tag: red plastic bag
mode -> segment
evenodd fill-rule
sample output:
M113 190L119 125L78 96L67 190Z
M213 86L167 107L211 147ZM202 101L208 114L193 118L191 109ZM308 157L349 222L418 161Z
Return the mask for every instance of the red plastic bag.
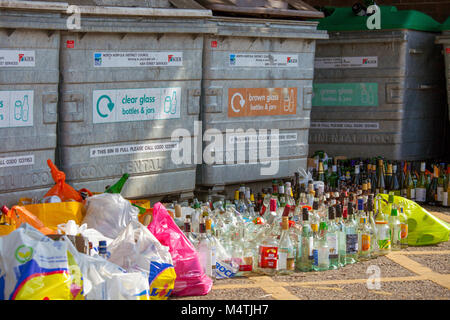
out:
M58 196L62 202L74 200L80 202L84 201L83 200L79 192L69 185L65 183L65 177L66 179L65 173L61 171L54 165L50 159L48 158L47 163L50 168L52 177L56 184L44 195L44 197L53 196Z
M198 296L208 294L212 287L213 281L205 274L201 265L197 251L192 244L186 237L176 224L162 204L159 202L154 205L153 212L153 218L148 228L159 241L163 245L168 246L173 262L176 274L175 286L172 295L177 296Z

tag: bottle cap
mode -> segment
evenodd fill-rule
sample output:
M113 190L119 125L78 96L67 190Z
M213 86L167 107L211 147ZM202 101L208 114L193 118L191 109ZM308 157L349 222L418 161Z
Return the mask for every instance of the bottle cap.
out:
M239 190L236 190L235 193L234 199L237 200L239 200L240 194Z
M398 212L397 208L392 208L391 211L391 216L398 216Z
M319 208L319 203L317 198L315 198L313 204L313 210L318 210Z
M178 204L177 203L174 207L175 213L175 217L180 218L182 215L181 206Z
M3 205L0 210L1 210L1 212L5 215L7 215L8 211L9 213L9 209L10 208L6 207L6 205Z
M327 230L328 228L327 223L323 221L321 222L320 222L319 226L319 230Z

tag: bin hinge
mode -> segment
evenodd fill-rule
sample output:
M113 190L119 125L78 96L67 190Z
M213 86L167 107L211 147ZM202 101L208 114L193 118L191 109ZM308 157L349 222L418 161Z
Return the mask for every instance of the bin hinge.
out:
M58 94L56 93L47 93L42 96L43 114L43 123L48 124L55 124L57 121L57 114Z
M67 93L63 95L62 101L63 105L61 116L61 120L64 122L84 122L84 95L80 93Z

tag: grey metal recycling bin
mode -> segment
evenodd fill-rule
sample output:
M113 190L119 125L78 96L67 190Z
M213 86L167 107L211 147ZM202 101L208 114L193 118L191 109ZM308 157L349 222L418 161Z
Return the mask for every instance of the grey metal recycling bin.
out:
M355 17L350 8L336 8L332 15L323 19L318 28L329 29L330 39L317 42L314 83L314 97L312 101L311 126L309 139L310 155L317 151L322 150L333 156L344 155L350 157L371 157L380 156L393 160L413 160L437 158L443 155L445 145L442 138L445 131L445 97L442 73L443 61L439 46L435 44L437 22L417 11L398 11L393 7L381 7L381 30L368 30L366 26L366 17Z
M0 205L12 206L17 204L20 198L41 198L48 190L54 184L47 163L47 159L55 160L55 152L57 145L57 137L56 133L59 71L59 58L60 36L57 21L60 13L11 9L7 7L0 8L0 134L1 138L0 149ZM51 7L57 8L58 4Z
M60 156L62 168L66 174L68 183L77 189L86 188L94 192L103 192L106 186L115 182L125 173L131 175L121 194L128 198L152 197L162 195L192 195L195 185L196 164L175 164L170 156L178 144L171 140L172 131L183 127L193 134L194 123L199 117L202 69L203 34L215 32L215 27L204 19L211 16L210 10L197 10L138 8L81 7L82 29L77 32L64 32L61 37L61 70L62 80L60 86L61 103L60 118Z
M223 144L223 148L211 145L214 138L203 143L204 159L197 172L197 185L203 189L215 187L217 191L226 186L243 183L247 184L270 181L275 178L291 177L298 168L306 168L306 160L308 153L308 135L312 90L313 68L316 39L324 39L328 37L326 31L316 31L317 22L274 19L215 17L212 21L218 25L217 34L205 36L203 69L202 123L204 138L215 132ZM274 139L278 141L279 150L274 154L271 150ZM279 130L278 138L269 137L273 129ZM266 134L267 149L260 143ZM275 155L277 159L268 159ZM238 150L243 158L239 158Z

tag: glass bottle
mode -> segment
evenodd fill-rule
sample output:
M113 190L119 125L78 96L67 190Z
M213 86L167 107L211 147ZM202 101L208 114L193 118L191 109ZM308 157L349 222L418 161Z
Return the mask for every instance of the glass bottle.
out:
M426 195L427 191L426 186L425 167L425 162L421 162L420 170L420 174L416 187L416 202L421 205L425 204L426 202Z
M327 224L325 221L321 221L319 227L319 232L314 236L313 253L314 258L313 267L313 271L322 271L329 270L330 266L330 262L329 257L330 251L327 242L327 236L326 238L327 230Z
M401 250L402 249L406 249L408 246L408 228L409 230L408 223L408 219L404 211L404 209L401 205L400 210L399 217L401 230L400 243Z
M345 225L342 219L342 205L337 203L336 208L336 224L338 228L338 246L339 262L339 266L342 267L346 265L345 257L346 253L346 240Z
M105 193L120 193L129 177L129 175L130 174L126 173L122 175L122 176L115 184L106 188Z
M399 196L401 196L401 189L400 184L398 178L397 170L397 166L398 165L395 164L391 165L392 171L392 176L390 186L390 191L394 192L394 195Z
M347 209L347 219L345 222L346 243L346 247L345 264L352 264L357 262L358 248L358 224L354 217L353 206L350 202Z
M438 184L438 175L439 177L437 165L436 167L435 165L433 168L433 176L429 185L427 189L426 196L426 202L430 205L434 205L432 206L438 205L438 188L437 190Z
M294 272L295 268L295 263L294 246L291 239L289 232L289 220L288 216L282 216L282 229L278 246L278 272L281 274L290 274Z
M377 175L377 181L376 194L381 193L385 193L385 184L384 171L384 167L383 160L381 159L378 160Z
M296 266L296 270L306 272L312 270L313 254L313 241L314 241L312 229L309 220L309 214L308 210L305 206L302 210L302 230L301 241L298 245Z
M212 252L211 243L208 239L206 233L206 225L203 216L199 224L199 240L196 247L199 256L199 260L204 272L207 276L211 277L213 276L212 271Z
M192 231L191 226L191 215L186 215L184 223L184 233L188 240L196 247L198 240L196 236Z
M401 224L398 215L398 209L396 208L392 208L390 217L389 218L390 237L391 243L391 249L396 251L401 249L401 245L400 241L401 237Z
M339 228L336 223L335 218L336 220L335 211L335 207L332 206L328 208L328 223L327 221L328 229L326 235L326 239L328 244L329 250L329 259L330 269L335 269L339 268L339 247L338 238Z
M407 166L407 171L405 180L407 181L405 182L406 188L406 198L410 200L415 201L416 197L415 187L414 182L411 175L411 163L408 163Z
M257 271L264 274L271 275L276 274L278 266L278 240L272 235L272 231L273 227L271 227L265 231L264 237L258 247L258 267Z

